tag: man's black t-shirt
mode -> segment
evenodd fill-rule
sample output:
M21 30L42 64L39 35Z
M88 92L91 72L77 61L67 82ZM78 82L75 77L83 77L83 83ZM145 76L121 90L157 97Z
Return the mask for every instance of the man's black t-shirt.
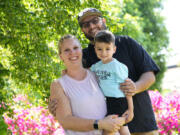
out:
M159 72L159 68L145 50L136 41L131 38L127 36L116 36L115 44L117 48L116 49L116 53L112 56L115 58L122 63L123 63L128 67L129 73L129 78L135 82L139 79L142 74L149 71L153 71L155 74ZM128 124L129 129L131 133L138 132L145 132L155 130L157 129L157 127L153 110L152 111L152 106L150 98L147 91L145 91L140 93L133 96L134 110L134 116L133 120L129 123ZM94 45L89 44L88 48L83 49L83 64L85 68L89 67L99 61L97 57L94 49Z

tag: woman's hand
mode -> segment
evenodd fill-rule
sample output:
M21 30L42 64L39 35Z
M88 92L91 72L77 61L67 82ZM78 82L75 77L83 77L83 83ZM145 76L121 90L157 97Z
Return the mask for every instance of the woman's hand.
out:
M116 115L110 115L108 116L101 120L100 119L98 125L99 123L99 129L103 129L109 132L117 132L120 128L125 122L125 117L119 117Z

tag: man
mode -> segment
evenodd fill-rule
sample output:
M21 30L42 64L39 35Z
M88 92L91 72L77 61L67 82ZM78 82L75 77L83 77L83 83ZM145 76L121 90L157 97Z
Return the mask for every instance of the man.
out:
M127 36L116 36L116 42L115 40L116 49L116 53L112 56L119 61L127 66L129 70L129 78L125 82L120 85L120 89L123 90L126 95L133 95L134 109L134 118L128 125L130 132L134 135L158 135L157 127L153 110L152 109L152 105L147 91L145 90L148 88L155 82L155 74L159 72L159 69L151 58L143 48L136 41L131 38ZM94 48L94 38L96 33L100 30L106 29L106 20L102 17L102 13L98 10L94 8L87 8L80 12L78 16L78 21L82 31L88 39L89 39L90 43L87 48L83 49L83 63L85 67L89 67L93 64L99 61L96 55ZM124 115L129 115L126 111Z

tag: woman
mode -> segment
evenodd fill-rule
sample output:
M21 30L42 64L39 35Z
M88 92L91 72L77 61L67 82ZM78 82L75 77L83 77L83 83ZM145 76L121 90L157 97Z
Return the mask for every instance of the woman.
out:
M80 43L77 38L71 35L66 35L60 39L58 47L59 47L59 54L60 58L64 63L67 69L67 74L62 77L56 80L51 84L50 93L50 99L58 99L58 106L56 110L56 117L59 122L63 127L65 129L66 135L99 135L103 134L101 130L106 130L112 132L118 131L119 127L123 125L125 121L123 118L113 115L103 118L106 114L106 106L104 97L97 83L95 76L92 72L88 70L83 68L82 63L82 51Z

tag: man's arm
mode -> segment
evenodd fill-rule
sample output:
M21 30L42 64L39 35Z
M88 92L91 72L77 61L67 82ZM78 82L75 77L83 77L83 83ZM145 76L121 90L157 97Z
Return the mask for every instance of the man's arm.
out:
M155 77L154 72L150 71L148 72L146 72L141 75L138 81L134 82L130 79L128 79L123 83L121 83L120 89L124 91L123 92L126 94L124 95L128 95L132 96L138 93L140 93L144 91L150 87L155 81Z
M139 80L135 82L136 88L136 93L140 93L146 90L154 83L156 79L154 73L152 72L146 72L144 73L140 76Z

